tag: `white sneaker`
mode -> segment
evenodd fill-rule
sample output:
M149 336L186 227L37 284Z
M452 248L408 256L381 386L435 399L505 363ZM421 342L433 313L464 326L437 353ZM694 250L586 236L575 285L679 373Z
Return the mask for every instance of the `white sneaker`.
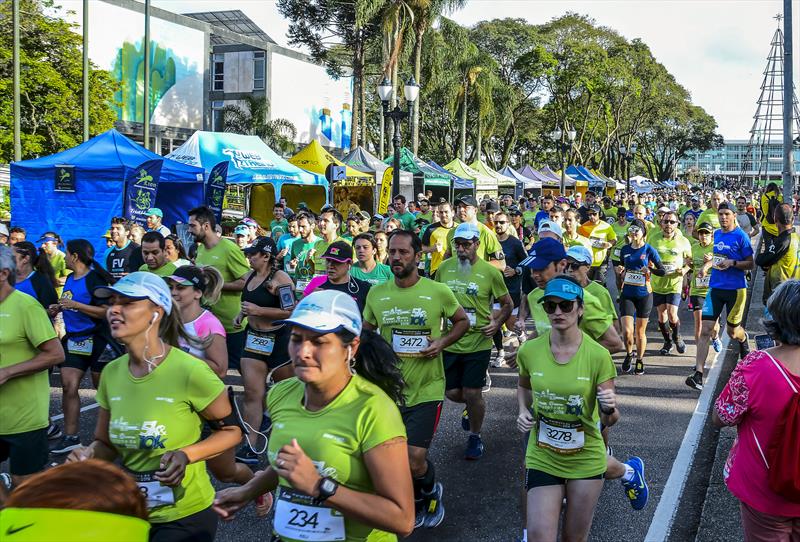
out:
M505 351L502 349L497 352L497 355L490 360L490 366L496 368L502 367L504 365L505 355Z

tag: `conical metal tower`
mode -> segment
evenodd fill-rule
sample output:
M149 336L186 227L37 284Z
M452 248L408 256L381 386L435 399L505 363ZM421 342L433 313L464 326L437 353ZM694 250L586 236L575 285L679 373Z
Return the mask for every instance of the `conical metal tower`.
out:
M783 45L784 39L782 30L778 28L773 36L758 100L753 124L750 133L750 138L742 164L739 180L750 185L762 185L768 182L781 180L783 130L782 126L783 106ZM793 84L793 134L800 134L800 112ZM779 15L774 18L780 23L783 15Z

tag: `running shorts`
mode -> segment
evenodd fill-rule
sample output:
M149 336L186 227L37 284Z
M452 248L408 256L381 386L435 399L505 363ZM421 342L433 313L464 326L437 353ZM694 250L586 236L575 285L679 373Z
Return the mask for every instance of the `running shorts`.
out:
M689 297L693 312L694 311L701 311L704 305L705 296L694 296L694 295Z
M621 296L619 300L620 316L626 316L644 318L649 318L651 312L653 307L653 295L647 295L647 296L636 298L632 298Z
M90 338L92 342L91 352L83 353L79 351L81 347L81 343L64 337L61 342L65 353L65 359L61 366L64 367L77 369L83 372L91 368L91 372L100 373L110 360L100 359L106 347L107 342L103 337L96 335Z
M569 480L600 480L604 479L604 474L582 478L570 479L555 476L540 470L534 469L526 469L525 482L525 487L526 491L538 487L561 485L565 485Z
M446 383L446 390L469 388L479 389L486 385L486 373L489 366L491 354L491 350L483 350L483 351L464 353L443 352L443 363L445 371Z
M736 289L722 289L710 288L707 293L703 306L702 313L702 320L718 321L724 309L727 309L727 324L732 327L740 325L743 320L746 302L746 288Z
M0 463L9 460L9 470L12 475L19 476L26 476L42 471L48 462L49 454L49 449L47 435L47 427L41 429L9 435L0 435Z
M408 407L400 407L401 416L406 429L408 445L427 449L430 448L431 443L439 422L442 406L442 401L431 401L421 403Z
M291 327L285 325L276 330L267 332L256 330L247 325L245 332L245 346L242 354L242 358L254 359L266 363L270 371L290 363L288 347L291 331ZM271 354L264 351L269 350L269 346L263 346L271 344Z
M671 293L665 294L653 293L653 305L657 306L667 304L665 305L669 305L680 306L681 298L680 292L676 293Z

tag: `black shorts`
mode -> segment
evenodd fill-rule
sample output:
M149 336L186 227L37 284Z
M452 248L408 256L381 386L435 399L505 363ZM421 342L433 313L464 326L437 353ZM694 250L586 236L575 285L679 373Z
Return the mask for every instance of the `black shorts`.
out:
M702 320L706 320L715 321L719 319L724 309L727 309L727 324L732 327L740 325L744 316L746 301L746 288L736 289L731 290L710 288L707 293L702 312Z
M49 449L46 428L36 430L8 435L0 435L0 463L9 460L10 466L9 470L12 475L23 476L34 474L43 470L49 459Z
M242 357L257 360L266 363L269 369L273 370L290 363L288 347L291 331L289 326L284 325L278 329L267 332L255 330L249 326L246 329L245 334L244 347ZM254 345L259 342L263 344L265 341L272 344L272 352L268 354L251 348L250 345Z
M441 413L442 401L432 401L417 404L409 407L401 407L400 411L407 435L407 445L428 449L430 446L438 425Z
M657 306L666 304L669 305L680 306L681 298L681 294L679 293L661 294L657 293L653 293L653 305Z
M217 515L210 506L209 508L177 520L163 523L151 523L149 542L213 542L216 534L218 519Z
M240 367L246 336L246 331L244 329L238 332L226 332L226 344L228 355L228 365L229 369L233 369L240 372Z
M478 389L483 388L486 382L486 373L488 368L491 355L491 350L483 350L483 351L464 353L443 352L443 363L445 371L446 381L446 390L466 388L473 388Z
M555 476L540 470L534 469L526 469L525 480L525 489L527 491L533 488L540 487L560 485L565 485L568 481L575 480L600 480L604 479L604 474L583 478L569 479Z
M698 311L702 310L705 300L705 296L701 296L691 295L689 298L693 311Z
M106 348L107 342L103 337L99 336L91 336L92 344L92 349L90 354L83 354L69 351L68 344L69 340L66 337L61 340L65 355L65 359L61 366L63 367L77 369L84 372L90 368L92 372L99 373L104 368L111 359L105 359L109 356L101 357Z
M653 307L653 294L638 298L630 298L621 296L619 300L620 316L638 317L643 319L649 317Z

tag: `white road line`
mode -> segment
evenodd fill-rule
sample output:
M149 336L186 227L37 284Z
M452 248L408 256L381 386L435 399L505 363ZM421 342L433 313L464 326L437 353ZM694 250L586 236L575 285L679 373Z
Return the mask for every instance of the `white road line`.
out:
M83 412L94 409L99 407L99 404L95 402L81 408L79 412ZM55 416L51 417L51 421L56 421L60 420L64 418L64 414L62 413Z
M670 532L678 507L678 503L688 475L710 409L713 396L721 371L725 354L730 343L730 339L723 328L719 332L725 335L722 342L722 350L715 357L704 381L704 385L686 431L646 536L645 542L662 542L666 540Z

